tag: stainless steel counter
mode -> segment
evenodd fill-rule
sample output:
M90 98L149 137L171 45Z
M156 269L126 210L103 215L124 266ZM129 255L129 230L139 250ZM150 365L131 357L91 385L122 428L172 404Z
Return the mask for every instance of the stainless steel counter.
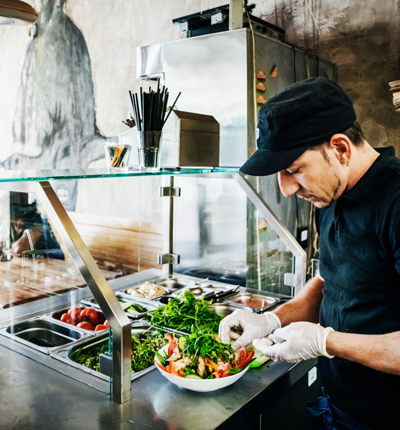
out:
M315 365L315 359L295 365L284 363L273 363L270 368L250 369L244 377L233 385L213 393L196 393L179 388L167 381L155 370L132 383L132 397L130 401L122 405L112 402L107 395L93 388L62 374L65 363L59 363L57 369L52 369L6 348L12 346L12 340L3 339L0 348L0 390L2 394L0 405L0 429L58 429L99 429L103 430L148 429L225 429L244 428L249 429L252 422L256 425L259 415L277 398L287 390Z
M260 415L272 403L303 377L312 368L316 365L316 359L294 365L286 363L273 363L270 367L264 366L260 369L250 369L243 378L231 386L212 393L197 393L178 388L160 375L157 368L131 383L131 400L121 405L112 401L108 395L108 383L74 368L45 354L38 352L7 337L0 336L0 429L47 429L86 429L118 430L123 429L188 429L192 430L225 429L260 429ZM113 291L125 286L127 281L146 278L159 272L154 270L121 279L110 281ZM39 301L30 307L31 315L42 312L42 306ZM20 317L18 310L23 311L23 306L14 308L14 318ZM63 306L63 299L59 297L60 303L52 301L52 305ZM76 293L80 296L86 295L83 290ZM7 311L2 318L7 319Z

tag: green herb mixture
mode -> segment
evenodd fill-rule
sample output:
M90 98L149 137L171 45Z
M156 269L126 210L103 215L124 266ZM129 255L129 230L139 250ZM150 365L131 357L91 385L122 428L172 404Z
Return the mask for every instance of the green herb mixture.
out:
M162 348L168 341L160 331L155 334L151 333L143 333L136 335L132 335L131 344L131 364L132 372L138 372L146 369L154 364L154 358L155 352ZM95 371L99 371L99 355L108 351L108 341L107 344L100 346L96 346L86 349L80 348L72 358L76 362Z
M218 333L219 324L223 317L219 316L212 308L210 311L210 302L203 299L197 300L193 293L187 291L171 299L168 304L155 310L150 317L151 325L168 327L172 329L184 331L191 333L196 330L203 330L210 332Z

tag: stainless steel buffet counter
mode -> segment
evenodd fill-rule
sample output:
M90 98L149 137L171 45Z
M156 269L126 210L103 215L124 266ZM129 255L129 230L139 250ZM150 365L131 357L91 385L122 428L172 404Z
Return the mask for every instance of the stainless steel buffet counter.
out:
M277 362L257 369L250 369L244 377L231 386L212 393L198 393L179 388L163 378L157 370L149 372L134 381L131 386L131 400L123 404L113 403L108 394L108 382L83 372L8 337L0 336L0 388L2 395L0 406L0 429L7 429L86 429L192 429L261 429L277 429L276 425L268 427L269 417L279 418L274 412L268 413L270 405L278 410L274 404L302 380L302 390L288 405L293 415L293 401L301 405L314 396L318 388L316 383L309 385L309 372L317 364L315 359L295 365ZM161 271L151 270L110 281L111 288L115 291L124 287L130 279L147 279L151 275ZM87 289L78 292L83 296L91 292ZM59 307L63 307L62 296L58 296ZM23 307L16 307L13 312L22 312Z
M260 415L275 401L315 366L316 361L312 360L294 365L278 362L274 363L268 368L250 369L244 377L233 385L213 393L197 393L179 388L164 379L158 371L149 372L131 385L131 401L121 405L114 402L104 393L64 375L66 363L57 362L57 368L51 369L9 349L14 347L11 340L2 337L0 348L0 388L2 395L0 406L0 429L81 429L121 430L130 429L199 429L244 429L259 428ZM50 357L43 355L43 361L52 360Z

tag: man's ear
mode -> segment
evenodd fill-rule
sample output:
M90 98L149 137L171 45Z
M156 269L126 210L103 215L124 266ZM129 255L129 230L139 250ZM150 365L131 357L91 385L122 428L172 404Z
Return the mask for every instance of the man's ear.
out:
M351 158L352 152L352 145L350 139L346 135L339 133L333 135L330 139L328 143L328 148L334 151L333 152L336 157L341 164L348 166Z

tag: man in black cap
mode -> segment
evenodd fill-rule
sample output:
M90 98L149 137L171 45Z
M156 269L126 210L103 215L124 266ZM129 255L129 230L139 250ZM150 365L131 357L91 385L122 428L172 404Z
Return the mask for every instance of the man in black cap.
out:
M282 193L287 197L294 194L311 202L318 208L316 216L319 235L320 274L309 281L300 294L273 312L268 312L261 315L238 311L225 318L220 324L220 339L226 343L236 335L230 329L239 326L244 332L233 345L235 350L252 342L254 347L272 359L293 362L319 357L319 369L323 394L307 408L319 419L315 428L344 429L400 429L397 409L400 399L400 165L392 147L375 149L367 143L358 124L351 100L337 84L322 78L311 78L290 86L267 102L260 111L258 149L241 168L242 173L253 175L266 175L277 173Z

